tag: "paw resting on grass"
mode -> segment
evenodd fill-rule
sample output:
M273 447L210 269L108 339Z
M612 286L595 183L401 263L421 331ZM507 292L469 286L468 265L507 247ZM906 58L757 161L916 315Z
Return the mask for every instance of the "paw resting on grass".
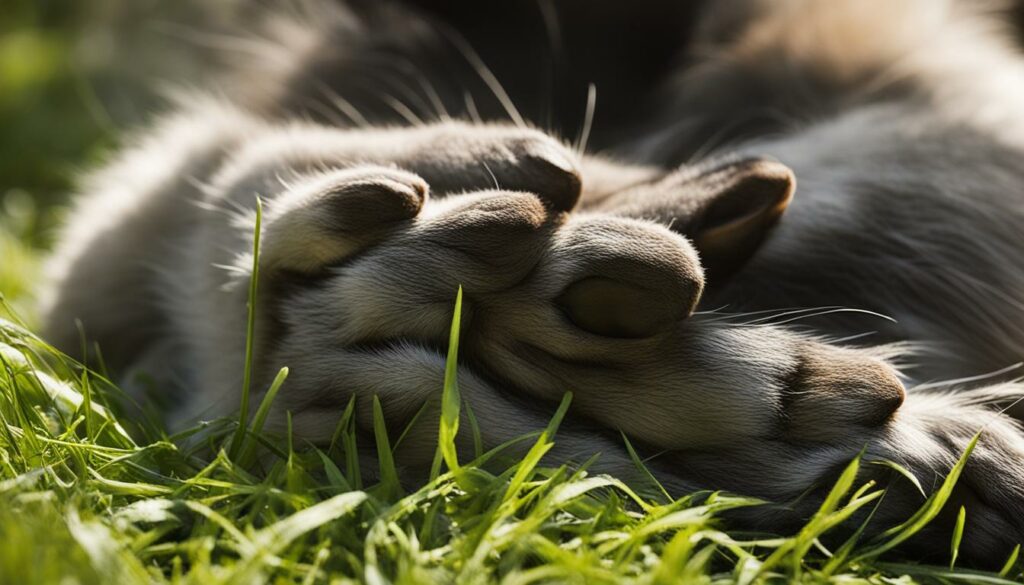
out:
M821 484L866 446L869 454L901 462L928 491L964 448L942 432L964 412L991 412L979 406L955 405L940 417L911 408L925 399L911 394L907 406L901 381L886 359L891 350L837 347L785 327L764 322L741 324L696 310L707 281L734 270L728 259L751 254L792 195L792 175L778 165L745 159L648 180L642 171L605 164L602 172L541 132L516 128L446 123L410 129L356 130L232 123L247 130L207 148L220 157L199 181L202 209L185 233L173 301L161 306L174 327L191 335L144 344L130 365L160 364L194 393L175 398L180 418L228 415L237 409L245 366L245 328L255 229L254 195L263 200L254 355L256 402L282 366L292 371L272 406L266 427L284 431L290 414L295 438L326 444L353 396L363 448L373 444L373 397L379 397L388 429L398 434L415 419L395 453L396 460L413 478L430 468L437 441L438 414L453 301L460 285L465 293L458 378L464 402L463 430L472 414L485 449L542 429L566 391L574 394L572 409L551 454L552 459L582 461L601 453L594 469L626 477L638 475L618 433L626 433L644 453L661 454L652 463L660 479L680 492L708 486L788 501ZM1016 474L995 464L1016 452L1019 431L1000 420L997 444L983 439L977 451L993 464L968 468L966 478ZM955 492L994 517L1012 517L1024 498L1012 491L994 492L980 479L970 482L978 498ZM1012 521L979 541L998 551L1021 537ZM887 518L908 517L920 503L910 495L888 499ZM577 209L582 192L606 192L601 204ZM473 452L473 433L463 431L456 440L465 453ZM196 184L189 172L171 173L188 179L165 195ZM616 175L642 178L609 189ZM95 315L84 315L87 332L96 329ZM169 261L161 251L152 261Z
M288 390L279 397L278 412L292 411L295 432L315 442L328 439L340 412L354 395L361 427L372 429L371 397L379 396L390 428L404 428L427 403L427 414L405 439L398 458L408 468L426 468L434 451L437 407L454 290L462 285L465 295L459 377L463 398L474 413L487 447L538 429L566 390L574 393L573 413L598 426L569 426L562 436L560 456L581 460L594 451L605 451L608 470L625 473L626 459L600 429L622 431L648 448L667 452L655 465L671 485L724 487L781 501L794 499L817 485L828 485L832 474L865 447L870 456L903 464L928 492L951 467L967 442L951 440L949 421L900 410L906 395L898 375L885 361L891 350L838 347L775 325L740 325L695 312L704 284L704 269L691 238L641 218L647 213L606 205L602 212L571 210L588 178L580 175L572 154L550 139L531 132L443 128L419 144L430 164L420 163L414 150L404 151L400 163L374 157L360 165L294 178L287 193L269 203L263 241L265 278L302 282L272 302L283 333L264 360L293 368ZM992 532L973 524L973 557L1004 555L1021 534L1019 525L998 518L1015 509L1024 495L991 490L979 479L997 472L983 463L971 463L952 501L973 500L977 518L993 517L1003 530ZM727 200L753 185L771 200L791 189L783 180L765 191L761 179L778 180L776 169L742 161L737 169L717 170L721 192L703 196ZM898 484L877 518L879 531L913 513L925 500ZM997 461L1019 450L1017 430L1000 427L979 443L977 459ZM913 544L926 546L949 533L947 512ZM480 154L433 162L451 144L472 145ZM786 466L777 479L767 478L766 466ZM872 464L865 476L890 479ZM819 500L811 494L803 502L809 514ZM991 413L984 408L960 406L958 412ZM467 134L456 140L445 133Z
M574 392L576 413L661 449L716 446L738 440L779 437L824 440L885 423L903 400L903 388L892 370L873 353L829 346L777 326L734 326L693 314L704 286L704 270L690 239L653 222L612 213L572 212L584 181L573 153L539 132L509 128L448 125L369 134L312 131L255 142L218 178L222 196L236 198L262 184L267 204L261 243L261 278L275 337L260 344L268 373L285 364L294 371L278 407L305 422L295 429L313 440L330 437L334 417L355 394L368 417L369 397L378 395L398 427L436 393L440 361L424 367L424 356L440 356L447 339L454 291L461 285L465 292L462 364L466 374L488 387L475 408L502 420L495 440L535 430L530 416L521 425L488 404L497 395L538 405L555 404L567 390ZM770 167L736 164L737 181L713 180L720 190L705 192L706 199L727 202L762 186ZM791 186L783 179L768 195L789 197Z

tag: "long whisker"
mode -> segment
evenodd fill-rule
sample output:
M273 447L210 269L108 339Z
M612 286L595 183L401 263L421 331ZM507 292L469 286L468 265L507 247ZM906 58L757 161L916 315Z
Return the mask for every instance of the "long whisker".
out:
M831 314L844 313L852 313L863 314L878 317L884 319L893 323L897 323L896 319L890 316L877 312L864 309L846 308L838 308L815 313L800 315L783 321L773 322L774 325L781 325L797 321L803 319L812 318Z
M769 315L768 319L777 316L782 316L795 312L804 312L836 307L822 307L804 308L790 307L731 313L723 312L730 306L727 304L714 309L699 311L694 314L696 316L707 316L716 321L732 321L759 315ZM749 323L755 323L758 321L752 321Z
M319 90L325 94L327 98L335 108L350 119L352 123L359 127L366 127L370 126L369 122L355 106L323 82L318 82L317 85Z
M464 99L466 110L471 119L478 124L482 124L483 122L471 93L467 89L464 93Z
M925 390L948 387L991 379L999 377L1005 374L1019 369L1024 366L1024 362L1017 363L998 370L978 375L934 382L919 384L914 386L914 390Z
M555 104L559 97L558 80L563 77L562 73L566 70L565 50L560 18L553 0L536 0L545 30L550 53L550 58L546 60L547 70L547 75L544 88L547 92L547 98L543 103L543 111L542 118L545 124L544 128L550 132L554 132L554 114Z
M443 102L430 79L426 77L414 61L407 57L399 56L388 56L384 58L369 58L367 62L379 62L378 72L383 72L388 68L397 69L397 73L401 74L402 80L393 75L388 75L387 80L390 85L399 89L405 97L409 99L425 112L433 109L432 114L439 120L447 120L451 118ZM427 101L423 100L419 92L404 82L405 78L413 79Z
M784 309L780 312L776 312L767 316L745 322L745 324L758 324L771 321L774 319L810 313L818 311L827 311L845 308L840 306L820 306L818 307L809 307L794 309ZM761 313L770 313L773 311L761 311Z
M878 333L877 331L867 331L861 333L839 338L832 338L828 339L828 342L834 344L842 344L874 335Z
M437 116L440 120L447 121L452 119L440 96L433 85L428 78L423 75L418 73L415 78L434 108Z
M413 126L422 126L426 123L418 116L405 104L390 94L384 94L380 97L384 102L386 104Z
M315 112L323 117L332 124L339 127L345 127L347 121L337 114L340 112L331 104L327 104L315 98L310 97L301 99L300 103L311 111Z
M415 89L407 84L406 77L411 75L404 75L400 72L392 70L399 65L390 60L366 58L364 62L369 63L377 62L381 64L366 75L378 80L378 86L394 89L397 94L390 94L379 89L374 90L384 95L387 99L382 99L386 104L400 113L404 118L409 119L407 113L411 113L422 125L424 120L423 115L429 116L433 113L432 108ZM400 103L402 112L396 109L394 102Z
M490 90L502 106L511 120L519 127L527 127L526 123L502 85L476 52L458 33L446 26L438 26L440 30L462 55Z
M576 150L579 155L584 155L591 132L596 108L597 91L595 83L589 83L588 90L586 108L584 120L579 140L578 139Z

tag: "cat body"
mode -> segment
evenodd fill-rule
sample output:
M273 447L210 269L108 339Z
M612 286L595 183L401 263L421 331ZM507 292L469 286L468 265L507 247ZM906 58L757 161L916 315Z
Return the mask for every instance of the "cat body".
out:
M425 404L435 414L455 290L465 290L460 384L490 446L540 428L565 390L574 391L573 408L553 456L579 461L601 451L598 469L626 476L636 472L615 433L621 430L655 453L650 467L674 490L727 489L784 502L820 488L858 452L905 465L928 487L945 475L977 430L986 429L949 510L965 503L973 517L963 553L979 562L998 562L1024 535L1024 437L1015 419L995 411L1021 397L1021 387L994 376L984 384L935 384L1000 372L1024 357L1024 123L1016 107L1024 91L1024 63L1002 29L999 4L921 1L735 1L686 7L655 3L624 12L580 2L473 7L457 3L309 5L305 14L273 19L267 50L224 83L221 97L188 97L114 163L91 179L50 266L56 282L45 312L49 339L72 354L80 346L76 320L130 387L147 378L177 423L232 413L242 389L256 198L264 203L255 345L257 392L284 366L292 370L268 423L281 430L288 412L301 439L326 441L353 395L360 429L372 430L371 397L380 396L391 429L404 427ZM914 487L898 477L874 521L880 528L904 518L922 502ZM409 471L429 467L437 426L419 424L395 456ZM924 550L947 541L952 512L914 541ZM750 520L780 522L814 511L812 499ZM551 137L578 133L578 150ZM881 466L865 475L890 479Z

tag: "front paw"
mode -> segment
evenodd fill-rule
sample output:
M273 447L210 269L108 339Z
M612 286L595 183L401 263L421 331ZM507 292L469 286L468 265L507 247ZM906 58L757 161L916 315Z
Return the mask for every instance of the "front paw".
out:
M610 336L576 318L561 316L556 308L518 302L477 339L489 367L518 386L549 398L571 389L576 395L575 405L590 417L659 449L710 448L748 440L829 441L836 437L861 436L885 424L902 403L904 390L895 370L873 350L832 346L778 326L733 324L703 313L684 319L688 298L677 292L672 306L681 312L650 323L652 327L639 336ZM620 309L624 319L644 323L644 315L657 314L659 298L652 298L606 311L612 320Z
M456 123L448 123L414 129L363 131L325 131L309 128L273 133L247 146L218 176L213 204L224 207L248 208L255 193L266 197L262 246L263 265L270 270L318 273L410 226L426 205L428 189L434 199L427 209L428 216L450 215L454 208L471 204L465 194L491 190L527 194L544 208L539 213L542 222L573 209L580 195L581 182L573 154L555 140L537 131L501 126L473 126ZM491 204L491 221L468 225L466 229L494 229L494 239L521 219L517 211L508 214ZM246 214L236 227L250 231L251 221ZM484 203L463 216L483 212ZM474 235L469 241L482 240Z

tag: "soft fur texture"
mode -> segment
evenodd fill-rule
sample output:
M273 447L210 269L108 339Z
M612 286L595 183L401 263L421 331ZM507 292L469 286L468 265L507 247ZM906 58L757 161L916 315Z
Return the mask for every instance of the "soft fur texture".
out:
M119 159L89 181L51 266L56 283L46 309L49 339L71 353L79 347L76 318L130 387L145 373L176 422L229 413L239 403L255 196L265 201L257 346L257 390L284 364L292 370L271 422L280 426L290 410L297 435L317 442L328 438L344 405L356 395L361 428L371 430L370 397L380 395L391 429L400 429L425 404L436 410L455 289L466 291L460 384L489 446L540 428L563 391L575 392L572 418L560 433L555 457L578 461L600 451L599 470L635 474L615 431L621 430L657 454L650 464L669 487L730 489L793 505L745 520L778 523L805 515L835 472L866 446L868 460L892 460L909 468L928 491L940 481L976 431L985 430L946 515L910 545L924 551L945 550L951 518L962 502L969 512L963 554L979 563L997 563L1024 537L1024 438L1015 419L996 411L1023 394L1015 383L935 383L997 372L1024 358L1024 117L1024 63L1001 27L1003 4L929 0L736 0L710 3L697 13L655 4L590 11L590 3L539 4L552 60L574 72L550 77L546 95L530 77L536 34L490 12L528 13L535 3L484 8L419 1L420 6L311 3L295 15L275 17L261 62L241 67L217 98L190 96ZM535 103L546 107L547 116L526 115L535 125L568 131L579 76L593 75L609 105L584 131L603 152L573 150L541 130L494 121L506 113L517 123ZM924 500L909 483L883 466L868 466L867 474L893 483L871 526L878 531L905 517ZM437 425L420 423L396 455L413 476L431 461ZM662 50L636 66L632 47L617 54L571 25L578 18L586 30L620 31L623 46L649 41Z

